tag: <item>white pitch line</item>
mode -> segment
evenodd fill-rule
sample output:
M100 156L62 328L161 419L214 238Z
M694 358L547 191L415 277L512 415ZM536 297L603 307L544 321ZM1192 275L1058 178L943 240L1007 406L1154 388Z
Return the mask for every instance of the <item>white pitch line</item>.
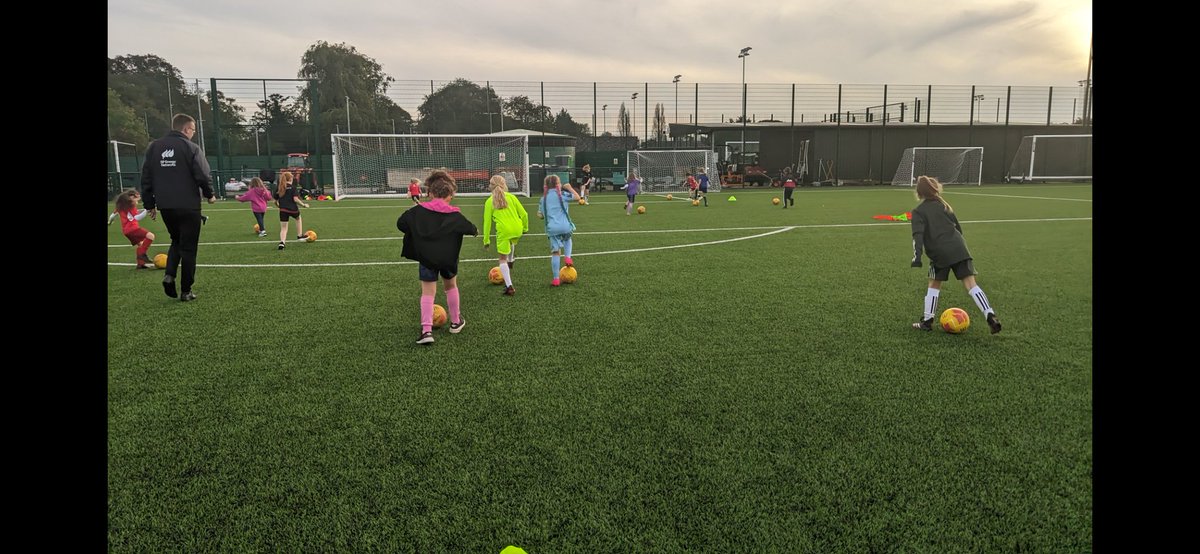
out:
M712 245L739 241L763 237L795 229L812 229L858 227L899 227L898 222L879 223L829 224L797 225L781 227L764 227L713 229L712 230L747 229L776 229L769 232L748 236L697 243L598 252L574 253L573 256L591 256L624 253L632 253ZM307 263L307 264L200 264L196 267L223 268L236 268L307 267L341 267L387 265L406 265L418 262L413 261L386 261L382 262ZM974 220L962 222L971 224L982 223L1012 223L1078 221L1092 221L1090 216L1080 218L1054 218L995 220ZM460 260L460 263L496 261L494 257L487 258ZM108 266L131 266L135 264L113 262L108 262ZM523 256L522 259L547 259L549 255L543 256ZM654 231L631 231L628 233L645 233Z
M1034 196L1012 195L975 193L973 193L954 191L943 191L944 193L949 194L967 195L991 197L1013 198L1026 199L1051 200L1069 201L1090 202L1094 201L1091 199L1063 198L1053 197L1042 197Z
M776 229L772 231L755 235L706 242L632 249L583 253L574 252L573 257L642 252L671 249L696 247L740 241L763 237L794 229L795 225ZM197 264L197 267L214 268L261 268L284 267L342 267L380 265L408 265L419 263L411 260L403 261L373 262L322 263L294 264ZM496 262L495 256L486 258L459 260L459 263L484 262ZM550 259L550 255L542 256L523 256L519 259ZM135 264L108 262L109 266L129 266Z

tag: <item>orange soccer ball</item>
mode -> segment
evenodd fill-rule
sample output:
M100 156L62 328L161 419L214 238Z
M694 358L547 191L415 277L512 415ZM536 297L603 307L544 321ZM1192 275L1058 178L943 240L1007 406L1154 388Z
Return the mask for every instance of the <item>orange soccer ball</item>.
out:
M447 321L447 311L441 306L436 303L433 307L433 314L432 327L439 328L443 326Z
M498 285L504 283L503 275L501 269L497 266L492 268L491 268L488 274L488 279L491 284Z

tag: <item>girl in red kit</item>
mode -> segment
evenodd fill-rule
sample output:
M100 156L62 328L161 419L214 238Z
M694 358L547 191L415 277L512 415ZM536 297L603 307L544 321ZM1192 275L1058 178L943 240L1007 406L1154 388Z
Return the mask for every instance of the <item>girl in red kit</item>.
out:
M136 269L148 269L147 263L153 268L153 264L147 255L148 249L155 239L154 234L140 227L138 222L147 215L148 211L144 209L139 212L136 207L141 198L140 193L134 189L130 189L121 193L116 199L114 212L108 218L109 226L114 219L120 218L122 223L122 232L130 241L132 245L137 246L136 257Z

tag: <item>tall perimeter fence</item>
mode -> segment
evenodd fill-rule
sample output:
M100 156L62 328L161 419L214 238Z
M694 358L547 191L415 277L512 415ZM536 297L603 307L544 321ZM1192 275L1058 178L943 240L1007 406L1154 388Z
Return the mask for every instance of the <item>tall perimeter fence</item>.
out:
M469 133L514 132L506 103L519 96L548 109L551 119L564 111L588 130L576 134L572 148L531 152L531 163L568 156L571 169L591 161L593 173L603 177L624 170L625 151L638 149L712 149L723 162L733 151L755 152L757 164L770 174L788 168L806 167L807 182L832 181L874 183L889 181L905 149L917 146L984 146L983 181L1002 181L1024 135L1092 134L1093 88L1090 82L1061 86L732 83L470 81L494 92L499 104L465 107L455 116L470 122ZM398 80L390 83L385 96L409 114L414 124L408 128L370 106L347 105L345 97L324 98L308 94L316 108L302 106L306 119L291 124L255 125L250 121L272 95L293 103L312 81L295 79L194 79L210 98L220 97L241 106L243 121L214 121L210 113L202 114L198 136L213 168L214 183L258 175L259 170L286 168L289 153L309 153L316 188L332 187L331 133L437 133L427 127L421 105L453 80ZM124 146L115 149L109 144L109 193L136 185L143 154ZM623 107L629 118L629 133L623 135L618 117ZM533 129L530 149L535 148L541 129ZM326 114L323 119L306 116L314 112ZM554 128L548 119L542 128Z

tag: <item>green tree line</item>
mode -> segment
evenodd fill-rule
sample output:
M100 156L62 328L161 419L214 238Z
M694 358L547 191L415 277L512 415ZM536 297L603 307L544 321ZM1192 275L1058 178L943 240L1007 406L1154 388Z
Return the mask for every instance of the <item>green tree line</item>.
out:
M299 152L310 150L313 122L319 124L321 144L329 145L329 134L346 121L348 101L351 129L356 133L395 133L468 134L495 132L519 128L581 137L591 137L589 125L575 122L564 108L558 114L523 95L501 98L493 90L460 77L426 96L418 108L419 120L387 96L388 87L396 80L386 74L376 60L345 43L333 44L318 40L301 57L297 78L311 80L293 97L276 93L256 102L252 113L218 90L215 120L208 82L185 82L179 69L166 60L153 54L119 56L109 59L108 103L108 139L133 144L132 148L141 154L152 140L168 133L173 112L189 114L201 120L206 150L215 156L219 139L224 154L247 155L256 153L256 132L271 132L277 151ZM213 120L220 122L220 130L212 127ZM122 154L129 155L129 147L123 147ZM314 104L320 113L312 113Z

